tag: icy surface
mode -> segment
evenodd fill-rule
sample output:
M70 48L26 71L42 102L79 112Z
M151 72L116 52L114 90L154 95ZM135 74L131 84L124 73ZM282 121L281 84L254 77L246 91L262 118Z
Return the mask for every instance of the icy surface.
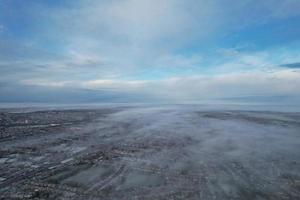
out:
M67 110L39 109L24 112L5 108L0 114L0 129L1 133L0 146L0 195L5 199L129 199L300 199L300 112L250 111L246 109L206 109L202 106L140 106L110 106L95 109L87 108Z

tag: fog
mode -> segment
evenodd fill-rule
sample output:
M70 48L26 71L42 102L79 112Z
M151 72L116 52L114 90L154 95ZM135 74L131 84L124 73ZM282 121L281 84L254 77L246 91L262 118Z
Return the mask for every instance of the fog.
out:
M12 198L26 196L51 199L155 199L299 199L300 155L299 145L300 112L261 111L267 108L258 107L255 111L242 106L228 106L172 105L111 105L88 107L60 109L51 107L45 108L2 109L1 118L1 174L0 191L3 197Z

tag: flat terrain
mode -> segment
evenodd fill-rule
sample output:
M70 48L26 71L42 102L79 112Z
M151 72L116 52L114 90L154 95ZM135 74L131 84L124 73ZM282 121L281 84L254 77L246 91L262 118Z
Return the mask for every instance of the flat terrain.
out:
M166 107L150 106L138 106L134 107L112 107L92 109L36 110L1 109L0 117L0 199L114 199L118 200L139 199L201 199L205 200L216 199L300 199L300 113L295 113L231 110L205 110L191 106L170 106Z

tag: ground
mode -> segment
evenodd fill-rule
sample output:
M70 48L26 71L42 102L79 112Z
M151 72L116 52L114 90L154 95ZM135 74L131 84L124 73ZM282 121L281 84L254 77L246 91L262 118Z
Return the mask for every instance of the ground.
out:
M173 106L110 106L98 108L46 109L2 109L0 115L0 199L9 199L127 199L237 199L300 199L300 112L251 111L234 109L202 109L204 107L175 105Z

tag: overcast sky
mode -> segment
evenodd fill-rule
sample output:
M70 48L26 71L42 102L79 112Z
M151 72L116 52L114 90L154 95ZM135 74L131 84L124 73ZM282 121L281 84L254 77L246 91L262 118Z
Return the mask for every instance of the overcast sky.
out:
M246 101L280 102L295 99L287 103L296 103L300 95L300 0L294 0L135 0L0 0L0 102L78 102L158 102L162 101L175 102L190 102L235 99Z

